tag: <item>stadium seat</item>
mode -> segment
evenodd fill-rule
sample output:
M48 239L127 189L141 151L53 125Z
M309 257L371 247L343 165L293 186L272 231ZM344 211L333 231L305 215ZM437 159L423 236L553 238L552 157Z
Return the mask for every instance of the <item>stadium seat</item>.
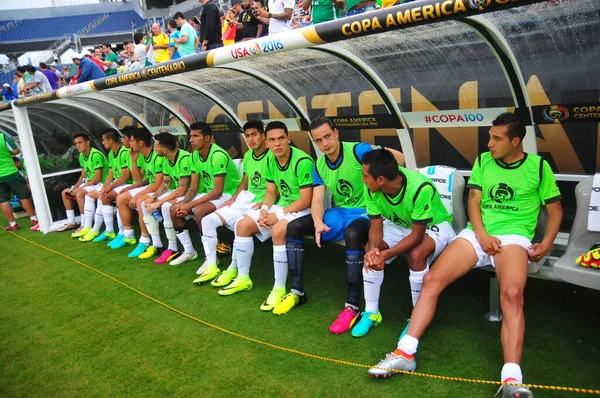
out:
M600 290L600 270L580 266L575 262L577 257L588 251L594 243L600 241L600 232L591 232L588 228L588 212L594 177L588 177L580 182L576 187L575 192L577 206L576 213L572 228L570 233L566 251L555 263L553 269L553 276L569 283L593 289Z
M441 196L444 205L453 218L453 228L457 233L466 227L466 214L463 202L463 195L465 183L464 177L459 173L453 167L441 165L434 165L419 169L420 173L426 176L432 180Z

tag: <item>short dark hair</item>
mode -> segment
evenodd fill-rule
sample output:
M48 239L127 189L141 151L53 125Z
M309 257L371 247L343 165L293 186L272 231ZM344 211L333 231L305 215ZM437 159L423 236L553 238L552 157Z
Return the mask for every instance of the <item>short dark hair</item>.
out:
M27 65L26 68L27 71L30 72L35 73L37 69L32 65Z
M286 124L280 121L273 121L268 123L265 129L265 134L274 129L283 129L286 135L289 135L288 130Z
M155 141L159 141L160 144L169 150L175 150L177 147L177 137L172 134L167 132L163 132L163 133L156 134L154 137Z
M524 138L526 134L526 129L525 124L519 115L506 112L499 115L496 118L492 123L493 126L508 126L507 132L510 140L514 138L519 138L521 142Z
M77 139L75 138L80 138L80 137L84 139L84 141L90 141L90 140L89 136L85 133L78 133L73 136L73 140Z
M254 120L252 120L245 123L242 128L244 132L249 129L254 128L258 130L261 134L265 134L264 126L262 121Z
M174 19L176 19L180 18L186 20L186 19L185 15L181 12L178 12L174 14Z
M141 41L145 35L145 34L140 32L136 32L134 35L134 40L135 44L140 44Z
M264 1L262 0L252 0L252 2L254 2L259 3L264 9Z
M127 46L129 44L133 42L129 40L125 40L127 41L123 41L123 47Z
M195 122L190 125L190 131L193 130L200 130L204 136L211 136L212 138L213 133L212 129L209 124L208 124L204 122Z
M368 166L368 172L375 178L382 177L382 176L390 180L394 180L399 174L398 164L393 154L389 151L385 149L377 149L366 153L363 157L362 164Z
M152 136L150 132L145 128L141 127L136 129L131 129L131 134L130 138L133 140L138 141L143 141L146 146L151 146L152 144Z
M102 135L104 137L109 140L111 140L115 142L119 142L120 140L120 136L118 132L116 130L112 129L107 129L109 130L104 131Z
M106 43L102 44L102 46L107 47L111 49L112 49L111 44L109 43Z
M314 118L313 118L309 126L309 131L311 131L323 125L324 124L326 124L333 130L337 128L334 122L330 119L326 117L322 116L318 116Z
M168 25L172 28L176 29L177 28L177 24L175 20L169 20L168 23Z
M46 63L42 62L40 62L39 65L40 68L43 69L48 69L48 67Z
M21 73L23 73L27 72L27 68L24 66L19 66L18 68L17 66L17 71Z
M198 25L202 24L201 23L198 17L196 16L195 16L190 19L194 21L194 23L196 23Z
M231 5L232 7L236 5L241 5L242 1L240 0L231 0Z
M122 135L127 137L130 138L132 134L133 131L138 129L132 126L128 126L120 130Z

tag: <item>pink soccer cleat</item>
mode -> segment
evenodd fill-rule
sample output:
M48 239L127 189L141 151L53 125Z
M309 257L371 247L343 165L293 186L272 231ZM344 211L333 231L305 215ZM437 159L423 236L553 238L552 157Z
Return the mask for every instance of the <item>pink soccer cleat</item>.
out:
M358 317L359 313L350 307L346 307L339 315L333 324L330 326L329 331L335 334L339 334L343 333L347 331L353 326L355 322Z

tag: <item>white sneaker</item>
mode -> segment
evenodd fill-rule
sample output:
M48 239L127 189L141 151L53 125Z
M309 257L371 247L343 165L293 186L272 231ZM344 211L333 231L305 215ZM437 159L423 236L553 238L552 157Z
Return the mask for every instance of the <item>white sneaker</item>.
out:
M198 255L196 251L192 252L194 253L183 253L170 262L169 265L179 265L185 263L183 262L194 260L198 258Z

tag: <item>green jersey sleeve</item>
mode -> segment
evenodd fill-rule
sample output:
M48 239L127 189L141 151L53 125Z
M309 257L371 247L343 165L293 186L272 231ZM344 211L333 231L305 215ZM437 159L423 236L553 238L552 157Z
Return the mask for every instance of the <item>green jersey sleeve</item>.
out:
M378 205L376 200L375 200L370 192L367 187L368 186L364 186L364 195L366 198L367 210L367 214L372 218L380 218L381 216L381 210Z
M313 177L312 170L313 172L314 163L311 158L303 158L298 161L296 168L296 173L298 180L299 188L302 189L308 187L312 187L313 183Z
M539 193L542 205L544 205L555 202L561 200L561 194L556 179L552 170L548 162L542 159L540 162L540 178Z
M433 221L433 206L432 199L435 194L435 190L432 184L428 182L421 185L417 190L416 196L413 198L414 204L411 216L413 224L427 224Z
M481 167L481 156L479 156L475 161L472 170L471 175L468 181L467 188L472 189L482 190Z

